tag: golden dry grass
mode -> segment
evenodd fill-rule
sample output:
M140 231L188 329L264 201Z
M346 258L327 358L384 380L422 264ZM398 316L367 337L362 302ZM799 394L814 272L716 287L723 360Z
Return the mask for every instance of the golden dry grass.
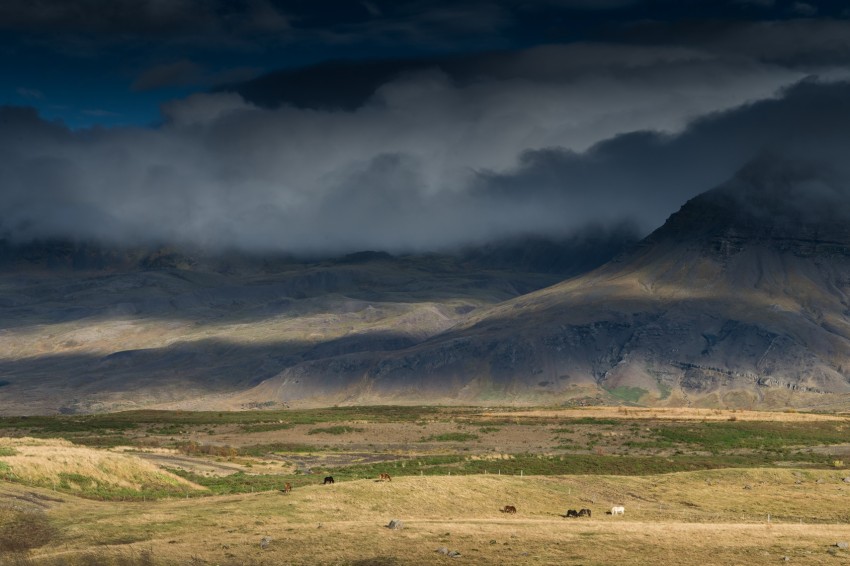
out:
M838 472L790 470L720 470L641 477L587 476L543 477L488 476L404 477L388 482L361 480L327 486L309 485L286 495L275 492L141 503L107 503L66 497L47 512L63 534L55 543L35 551L34 558L47 562L51 557L80 555L92 549L150 551L164 563L185 564L196 558L211 564L444 564L456 562L434 552L439 546L460 551L466 564L609 564L613 561L628 564L774 564L786 556L798 564L838 564L850 560L848 552L829 547L850 537L847 525L850 515L844 503L850 490ZM569 508L592 508L593 519L566 519L558 516ZM626 505L625 517L605 516L604 510L614 504ZM405 529L393 532L384 526L393 518L403 520ZM507 503L518 507L517 515L503 515L498 509ZM11 490L26 491L19 486L0 485L0 498ZM266 535L273 540L264 551L258 543Z
M791 410L782 412L681 407L676 408L611 407L607 406L594 407L483 412L480 416L491 417L512 417L554 419L595 418L647 419L660 420L741 421L801 422L848 421L847 416L807 413L801 413Z
M28 484L50 486L65 482L69 487L80 489L87 486L75 485L72 478L78 476L88 478L92 484L136 490L180 487L186 490L200 490L205 489L168 472L147 461L132 455L83 447L61 439L11 438L0 437L0 448L13 449L14 455L0 457L9 469L0 474L6 477L15 478Z

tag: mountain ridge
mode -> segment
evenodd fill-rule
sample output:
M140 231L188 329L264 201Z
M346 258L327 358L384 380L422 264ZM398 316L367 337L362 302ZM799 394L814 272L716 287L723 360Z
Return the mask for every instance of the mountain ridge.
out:
M454 327L408 349L371 360L363 356L311 362L289 369L256 389L256 394L296 399L311 394L301 383L310 376L334 375L335 384L346 383L339 401L352 402L383 388L386 397L401 399L418 387L424 390L448 388L466 402L485 402L489 392L500 391L503 397L560 403L591 393L610 402L623 395L646 404L691 404L745 406L801 406L819 402L816 396L848 395L850 384L844 368L850 368L850 258L850 231L842 221L846 210L828 206L845 198L840 190L806 202L803 208L795 199L821 180L805 167L776 168L766 171L755 162L728 184L693 198L631 251L589 273L475 312Z
M585 269L569 265L569 256L580 256L581 246L609 255L622 234L600 233L560 243L564 261L534 272L535 255L516 257L517 243L459 251L453 255L429 254L395 256L380 252L364 252L306 262L283 258L276 263L262 258L194 255L166 249L124 251L113 256L114 261L96 268L73 262L75 243L31 244L0 271L0 408L0 413L61 412L91 412L155 406L165 403L194 403L201 408L212 399L224 399L301 362L363 352L379 353L409 347L450 327L474 310L558 282L562 269ZM543 249L560 244L542 241ZM149 256L166 260L152 264Z
M751 163L728 183L689 200L657 230L604 264L565 280L552 274L490 269L504 261L503 251L478 251L472 258L432 256L417 259L370 252L271 273L242 267L219 271L164 269L80 278L70 274L65 284L46 283L2 296L24 333L8 322L0 337L8 358L0 363L0 412L12 411L14 402L38 411L96 411L143 407L208 409L345 404L599 404L686 405L755 408L845 408L850 406L850 239L845 190L815 166L777 166L771 161ZM504 252L532 266L538 260L518 247Z

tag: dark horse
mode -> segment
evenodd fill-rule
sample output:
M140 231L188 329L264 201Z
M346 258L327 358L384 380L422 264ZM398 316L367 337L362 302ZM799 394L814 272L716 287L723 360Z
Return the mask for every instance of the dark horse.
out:
M323 485L328 484L335 484L334 479L332 476L328 476L324 478Z

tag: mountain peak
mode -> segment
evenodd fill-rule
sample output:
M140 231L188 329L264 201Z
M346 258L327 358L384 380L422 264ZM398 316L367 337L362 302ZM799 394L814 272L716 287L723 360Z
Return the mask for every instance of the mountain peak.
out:
M769 155L748 163L729 182L692 198L661 227L649 236L646 243L650 245L663 242L680 242L725 252L756 244L777 246L800 255L837 252L850 255L850 192L837 174L811 163L789 162Z

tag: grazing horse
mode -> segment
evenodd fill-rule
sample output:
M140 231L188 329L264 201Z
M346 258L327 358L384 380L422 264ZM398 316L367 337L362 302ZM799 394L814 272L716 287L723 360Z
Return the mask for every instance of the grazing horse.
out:
M586 508L585 508L578 510L578 517L586 517L590 518L591 516L591 510Z
M391 481L391 478L389 474L387 473L380 473L379 481Z
M334 479L332 476L328 476L324 478L323 485L330 484L335 484Z
M612 516L615 515L624 515L625 510L624 506L613 506L610 513Z
M283 489L281 491L286 494L290 492L291 492L292 488L291 484L288 482L287 481L284 485Z
M565 517L570 518L574 517L578 517L579 515L577 511L573 509L571 509L567 511Z
M500 511L504 513L512 514L516 514L517 511L515 506L509 505L505 505Z

